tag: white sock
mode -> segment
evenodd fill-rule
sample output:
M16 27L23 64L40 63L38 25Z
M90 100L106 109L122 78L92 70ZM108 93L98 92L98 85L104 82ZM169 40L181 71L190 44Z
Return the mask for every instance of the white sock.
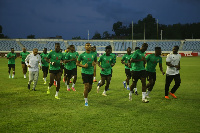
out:
M95 79L97 77L94 77L94 81Z
M56 80L56 84L57 86L57 82Z
M105 89L103 93L106 94L106 93Z
M127 88L129 88L129 85L127 85Z
M135 91L137 91L137 88L134 88Z
M67 85L67 89L70 89L69 85Z
M126 83L126 81L122 81L125 83Z
M133 91L130 91L129 95L133 96L132 95Z
M101 83L101 81L100 79L98 83Z
M51 88L52 87L48 87L49 91Z
M88 102L88 98L83 98L85 99L85 103Z
M72 78L74 79L74 75Z
M65 81L65 85L67 86L67 81Z
M45 83L46 81L46 76L44 79Z
M145 99L146 93L147 92L142 92L142 99Z
M73 89L75 86L74 82L72 85Z
M14 74L12 74L12 77L14 77Z
M151 91L147 91L146 93L147 97L149 95Z
M54 96L58 96L58 92L60 91L56 91L56 95Z

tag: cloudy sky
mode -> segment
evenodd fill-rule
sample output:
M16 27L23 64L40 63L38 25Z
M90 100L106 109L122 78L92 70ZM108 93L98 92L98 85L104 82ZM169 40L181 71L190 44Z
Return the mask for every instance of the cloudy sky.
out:
M87 39L87 33L89 29L91 39L95 32L104 33L102 32L107 31L111 34L113 34L112 30L112 26L114 22L120 21L124 23L122 24L129 25L132 21L136 24L138 20L141 20L149 14L151 14L154 18L158 19L159 23L163 24L188 23L200 22L200 0L0 0L0 24L3 28L3 34L8 36L11 38L26 38L26 36L32 34L36 36L36 38L49 37L54 37L57 35L61 35L65 39L70 39L76 36L80 36Z

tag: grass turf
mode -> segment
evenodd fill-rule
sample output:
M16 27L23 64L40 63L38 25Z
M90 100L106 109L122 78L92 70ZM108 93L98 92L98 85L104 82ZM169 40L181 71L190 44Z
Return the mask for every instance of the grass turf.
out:
M116 65L113 68L113 77L110 85L110 89L107 93L107 97L101 95L105 86L100 88L100 93L96 94L96 87L97 83L93 83L93 88L88 97L89 103L88 107L84 107L84 102L83 93L84 87L82 83L80 72L82 68L78 68L78 79L75 87L77 91L75 92L72 91L68 92L63 82L61 82L61 87L59 95L60 100L54 99L55 91L55 87L52 85L51 94L47 95L46 93L48 85L43 84L41 69L37 87L35 92L27 89L28 78L23 80L22 70L19 57L16 60L16 74L14 79L9 79L7 69L7 58L0 58L0 117L0 132L93 132L157 132L185 132L187 133L200 132L200 108L199 104L200 98L199 96L200 92L200 57L183 57L181 60L181 68L180 73L182 82L180 88L177 90L176 95L179 99L174 99L170 96L169 100L164 99L164 94L165 76L162 75L157 65L157 80L153 90L150 95L150 103L141 103L141 84L139 80L138 87L139 96L133 95L133 101L128 100L128 92L123 86L122 81L125 80L124 66L120 62L121 58L118 56ZM97 80L100 80L99 69L97 66ZM163 67L166 71L165 59L163 57ZM48 74L47 83L49 82L49 76ZM174 84L174 81L170 87L171 89Z

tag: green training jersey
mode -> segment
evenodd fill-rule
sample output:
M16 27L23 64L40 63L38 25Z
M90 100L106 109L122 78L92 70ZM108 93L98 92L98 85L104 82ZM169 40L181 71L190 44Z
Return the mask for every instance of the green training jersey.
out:
M78 52L72 52L74 53L71 52L67 52L69 53L65 55L65 60L70 60L74 58L76 58L77 59L79 55ZM64 66L66 67L65 68L69 70L71 70L75 68L76 68L76 59L75 61L71 61L65 64L68 64Z
M21 52L20 55L22 57L21 61L24 62L25 62L25 60L27 56L27 55L31 54L28 52Z
M112 55L106 56L106 54L104 54L101 56L100 57L98 61L100 64L101 62L101 65L104 70L102 71L101 69L100 73L106 75L110 75L112 71L111 63L112 65L114 62L114 57Z
M116 63L116 55L113 53L109 54L112 56L113 56L114 60L114 63Z
M134 71L140 71L145 70L144 63L143 61L138 61L140 62L135 62L131 63L131 69L129 70ZM143 56L144 58L146 53L144 52L143 54L139 49L135 51L131 56L132 59L136 59L137 60L142 59Z
M131 53L130 55L126 54L124 56L123 54L122 60L126 62L124 63L128 63L128 59L129 61L131 57ZM125 69L131 69L129 67L125 65Z
M50 62L53 62L56 64L54 65L51 64L53 63L50 63L50 70L60 70L60 65L61 67L60 62L62 60L64 60L64 57L62 53L60 52L57 53L56 51L52 51L48 54L47 58L51 59L50 60Z
M155 56L155 54L150 54L146 56L147 66L146 67L146 71L152 72L156 72L156 67L157 63L162 63L162 58L159 56Z
M41 58L42 66L48 67L49 65L49 64L46 60L46 59L48 55L48 53L44 54L46 53L42 53L40 54Z
M87 62L88 66L87 68L82 67L81 73L89 74L93 74L94 72L94 66L91 64L98 59L97 58L94 54L90 53L89 53L83 52L85 53L80 54L78 58L78 62L79 60L81 62L82 60L82 65L85 65Z
M16 53L12 53L10 51L7 55L8 58L12 56L15 56L13 57L12 58L8 60L8 64L15 64L15 60L17 56Z

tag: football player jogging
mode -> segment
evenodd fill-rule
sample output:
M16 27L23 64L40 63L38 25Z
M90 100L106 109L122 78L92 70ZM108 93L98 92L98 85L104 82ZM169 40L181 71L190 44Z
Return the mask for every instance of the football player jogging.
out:
M106 54L103 54L99 59L97 63L98 63L98 65L100 68L101 82L99 86L97 86L97 93L99 92L99 88L105 84L105 80L106 80L106 84L104 92L103 91L102 95L107 96L106 92L109 87L110 82L111 78L112 68L115 64L114 61L114 57L110 55L112 50L112 47L110 46L106 46L105 50Z
M132 70L133 72L132 67L134 63L131 63L129 59L128 64L129 69L130 67L131 77L133 77L133 75L131 74L133 74ZM135 95L138 95L137 88L137 82L135 82L133 87L134 89L133 90L133 94L134 92L135 90ZM135 47L135 51L141 48L139 48L139 47ZM124 86L125 89L126 84L127 83L123 82ZM133 52L133 54L134 54L134 53ZM131 56L132 56L132 55L131 54Z
M85 106L88 106L88 93L91 91L93 82L94 66L95 64L96 66L97 57L92 54L91 51L91 45L90 43L86 43L85 46L86 51L83 53L79 55L78 60L76 64L78 65L76 66L82 67L81 74L82 72L82 77L84 85L84 92ZM82 64L79 63L82 61Z
M91 53L93 53L96 57L97 55L96 46L92 46L91 49ZM97 82L96 77L96 64L94 67L94 73L93 82Z
M50 94L50 90L52 85L53 85L54 81L55 78L57 82L56 91L55 98L57 99L61 99L58 96L59 91L60 87L61 71L60 66L61 68L61 66L60 62L63 61L64 61L64 57L62 53L60 51L60 43L55 43L55 51L51 51L48 55L47 57L47 61L50 62L50 67L49 71L50 75L50 80L47 92L47 94Z
M146 56L147 67L146 65L147 80L150 82L147 84L147 86L148 91L146 93L146 98L150 98L149 95L153 88L155 84L156 78L156 69L157 63L159 63L159 67L161 72L162 72L163 76L165 73L164 71L163 73L162 61L162 57L160 56L161 54L161 48L159 47L155 47L155 54L150 54Z
M132 73L132 78L133 82L130 88L129 98L130 102L132 99L132 95L134 86L136 86L137 81L140 79L142 83L142 102L146 103L150 102L145 98L146 96L146 74L145 65L146 61L145 56L145 51L147 50L148 46L148 44L147 43L143 43L141 48L138 50L137 50L132 54L131 59L131 64L133 61L132 70L133 70Z
M14 48L11 48L11 53L10 51L7 55L8 63L8 68L9 78L11 78L11 73L10 75L11 67L13 71L12 75L12 78L14 78L15 74L15 60L17 57L16 53L14 53Z
M70 45L69 47L70 51L69 50L68 54L65 55L65 60L67 61L64 61L68 63L67 64L65 68L67 70L65 70L67 75L65 75L67 80L67 91L70 91L70 89L69 85L71 77L74 76L73 83L71 89L74 91L76 91L74 87L75 87L76 82L77 78L77 69L76 62L79 55L78 52L75 52L75 48L74 45Z
M127 77L125 81L123 81L124 87L125 89L126 87L126 82L127 84L127 90L130 90L129 83L130 78L131 80L131 75L130 68L128 66L128 61L130 60L131 56L131 49L129 46L127 49L127 54L123 55L121 62L123 64L125 64L125 71L126 77Z
M25 64L25 60L27 56L27 55L31 54L25 50L27 49L25 48L22 49L23 52L20 53L20 58L22 58L21 61L23 71L24 77L25 79L26 77L27 69L27 65Z
M174 98L177 98L174 93L176 92L180 85L181 81L179 70L180 70L180 62L181 56L182 55L178 54L179 47L178 46L174 46L173 48L173 52L167 55L166 62L167 67L166 74L165 92L165 98L168 99L169 99L168 93L169 94ZM175 85L173 87L169 93L169 88L171 83L174 79L175 83Z
M49 62L46 61L47 55L48 55L47 50L47 48L44 48L43 51L44 52L40 54L41 58L42 66L43 76L44 84L46 84L46 79L48 74L49 68Z
M109 45L111 48L111 54L109 55L113 56L114 60L114 65L116 62L116 56L113 52L112 54L112 47ZM101 80L99 80L97 86L99 86L101 82ZM113 71L111 67L111 69L111 77L112 79L112 75ZM109 90L109 89L110 88L106 89ZM105 56L105 53L104 54ZM110 81L111 83L111 80Z
M25 62L27 66L29 69L28 68L29 72L29 77L28 88L30 91L30 87L32 80L34 84L33 83L33 88L32 90L36 91L35 89L36 87L39 75L39 69L38 65L40 65L40 70L41 68L41 58L39 54L38 55L38 50L39 49L35 48L33 49L33 53L30 54L26 57Z

